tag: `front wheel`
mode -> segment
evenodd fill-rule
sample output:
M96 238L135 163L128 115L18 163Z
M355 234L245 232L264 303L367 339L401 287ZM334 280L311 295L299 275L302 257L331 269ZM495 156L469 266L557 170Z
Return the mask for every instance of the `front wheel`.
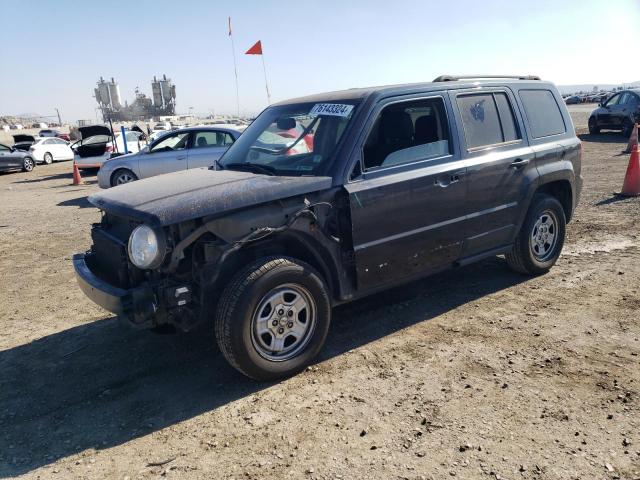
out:
M22 170L25 172L30 172L34 169L35 165L35 161L30 157L26 157L23 159L23 163Z
M628 118L624 120L624 121L621 133L625 137L623 138L628 138L632 135L634 124Z
M600 132L600 128L598 127L596 119L594 117L590 117L588 121L588 125L589 133L592 134L599 134Z
M127 169L119 169L112 175L111 184L112 187L132 182L138 179L136 175L131 171Z
M51 153L47 152L46 152L43 157L43 160L45 164L49 165L53 163L53 157Z
M221 351L229 363L243 374L256 380L267 381L289 376L303 370L319 352L325 341L330 323L331 307L329 297L324 282L318 273L306 263L289 258L272 257L259 260L235 276L224 291L219 302L215 323L216 339Z
M556 198L546 194L535 194L532 202L522 227L510 252L506 254L507 263L514 271L531 275L538 275L547 272L556 262L561 252L564 242L566 227L566 219L563 207Z

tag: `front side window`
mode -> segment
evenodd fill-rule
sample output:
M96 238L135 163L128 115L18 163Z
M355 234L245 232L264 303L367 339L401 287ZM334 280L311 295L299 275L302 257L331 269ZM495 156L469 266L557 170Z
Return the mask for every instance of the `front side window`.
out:
M520 90L519 95L524 107L531 131L532 138L540 138L555 135L562 134L566 132L564 121L559 106L550 90Z
M605 104L605 106L609 107L613 106L618 105L621 99L621 94L616 94L608 100Z
M219 162L221 167L227 169L244 169L279 175L316 175L328 166L336 149L350 122L357 107L353 101L331 103L301 103L270 107L260 114L227 151Z
M167 137L164 137L150 149L151 153L163 152L172 151L182 150L186 148L187 141L189 136L189 132L183 132L175 135L171 135Z
M233 139L230 134L225 132L215 131L200 131L195 134L195 139L193 143L193 148L222 147L231 145L233 143Z
M467 148L472 149L487 147L521 139L508 96L503 92L477 94L463 95L457 97L457 102L463 124Z
M449 130L444 101L440 96L434 98L415 100L388 105L379 114L365 142L363 149L364 169L369 170L404 164L441 157L450 154Z

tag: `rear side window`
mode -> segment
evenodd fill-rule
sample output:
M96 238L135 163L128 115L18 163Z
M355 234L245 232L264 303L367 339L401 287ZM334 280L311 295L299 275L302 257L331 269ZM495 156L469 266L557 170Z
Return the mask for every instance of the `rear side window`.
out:
M516 123L512 108L506 94L501 92L476 94L457 96L457 103L461 115L468 149L473 149L495 145L520 139L520 135Z
M566 129L562 115L558 105L552 92L548 90L520 90L519 92L529 124L532 138L539 138L566 133Z

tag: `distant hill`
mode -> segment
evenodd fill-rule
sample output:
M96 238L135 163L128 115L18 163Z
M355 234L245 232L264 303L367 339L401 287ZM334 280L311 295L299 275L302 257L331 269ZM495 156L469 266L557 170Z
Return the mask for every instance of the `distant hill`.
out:
M566 85L558 85L558 89L560 90L561 94L566 94L575 93L581 91L586 92L590 92L593 90L594 86L601 90L609 91L617 87L621 86L625 88L636 87L640 87L640 80L634 82L618 84L588 84Z

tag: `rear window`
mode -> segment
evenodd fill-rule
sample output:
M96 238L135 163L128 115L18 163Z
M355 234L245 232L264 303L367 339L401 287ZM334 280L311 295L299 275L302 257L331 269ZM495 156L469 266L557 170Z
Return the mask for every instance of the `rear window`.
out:
M457 98L458 107L461 115L468 149L480 148L518 140L520 136L509 100L506 94L501 92L463 95Z
M561 112L553 94L550 90L520 90L519 95L524 107L525 112L528 119L532 138L539 138L566 133L566 129Z

